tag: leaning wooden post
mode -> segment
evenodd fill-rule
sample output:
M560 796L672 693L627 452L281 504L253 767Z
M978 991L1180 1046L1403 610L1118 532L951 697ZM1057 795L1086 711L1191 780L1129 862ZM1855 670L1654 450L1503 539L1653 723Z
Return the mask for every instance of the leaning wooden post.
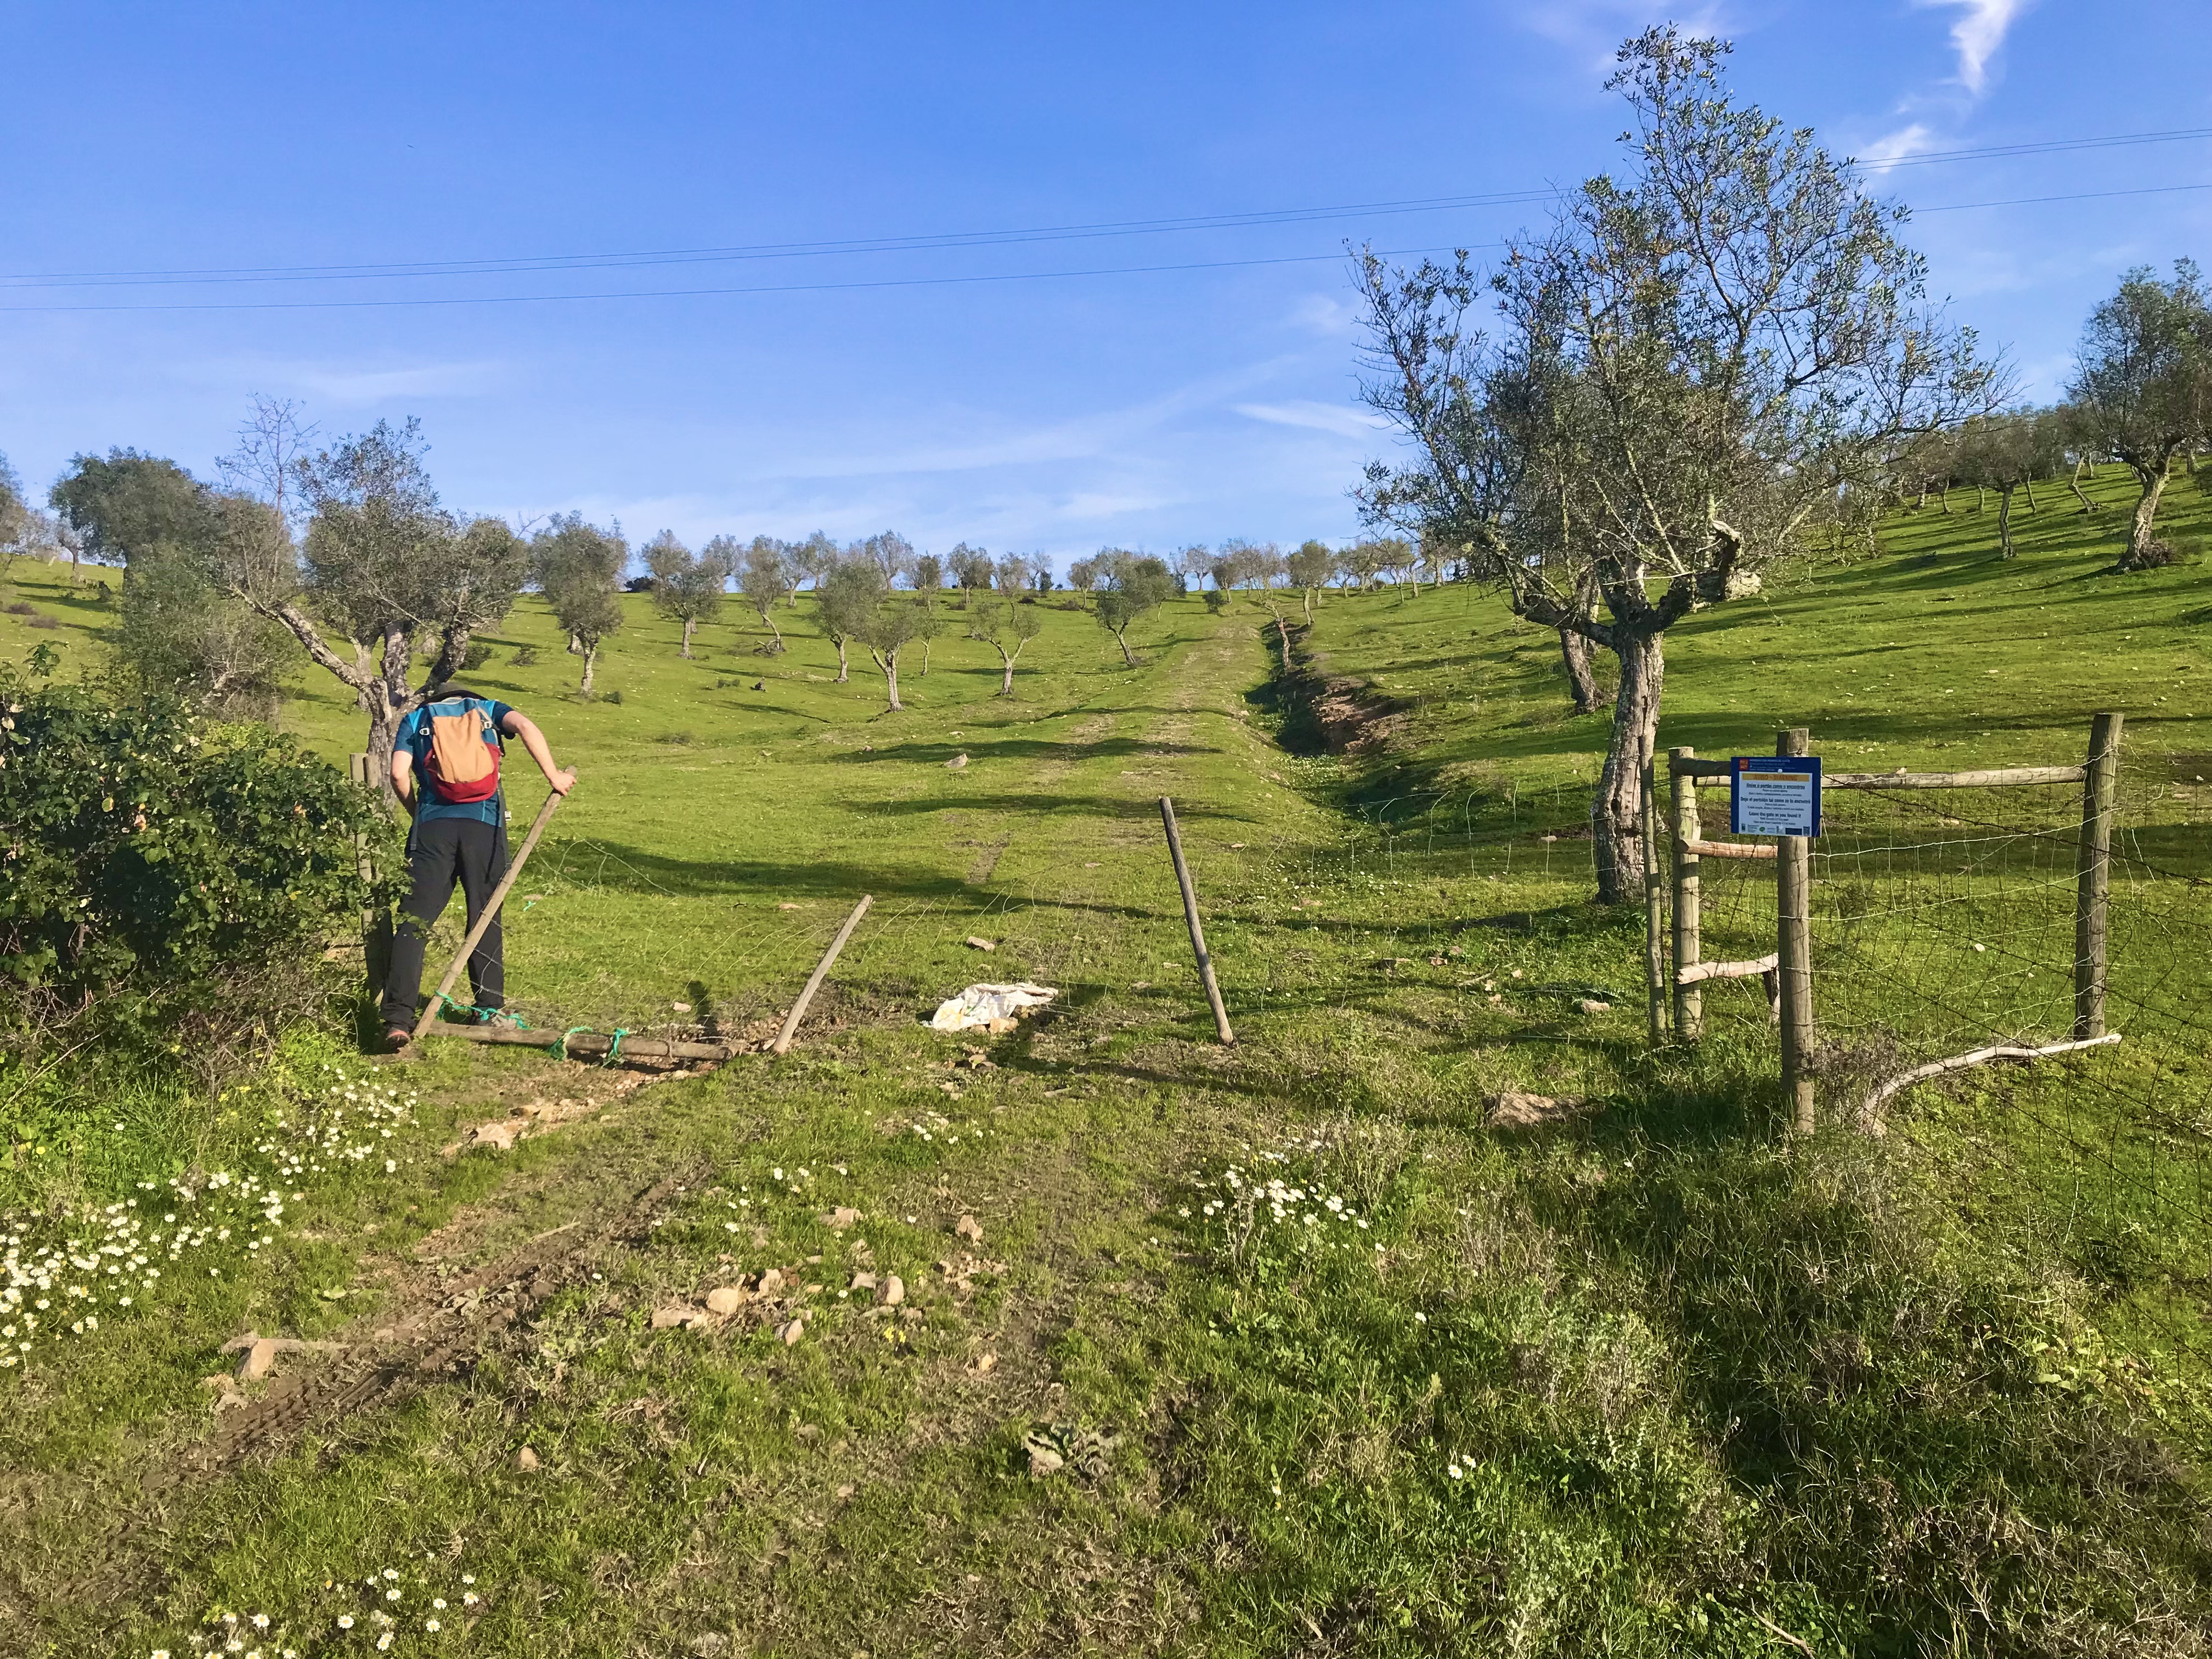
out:
M434 995L425 1003L410 1041L422 1039L435 1022L439 1008L502 904L556 808L566 796L556 791L550 793L525 841L447 970Z
M2108 712L2094 715L2085 772L2083 811L2079 841L2073 1037L2079 1042L2106 1035L2105 1000L2107 967L2107 919L2111 831L2116 790L2118 751L2124 718L2120 713Z
M1665 1042L1668 998L1666 982L1666 884L1659 866L1655 767L1647 760L1640 776L1640 808L1643 871L1645 891L1646 933L1647 1023L1649 1041L1656 1048Z
M1778 860L1778 964L1781 981L1781 1040L1783 1079L1796 1133L1811 1133L1816 1124L1816 1090L1811 1066L1814 1039L1810 931L1810 844L1808 837L1781 836ZM1791 728L1778 734L1777 756L1804 756L1809 751L1809 733L1806 728Z
M803 1017L852 933L872 904L872 896L864 894L845 921L798 997L771 1046L772 1052L781 1056L788 1051Z
M1224 1006L1206 943L1194 890L1182 851L1170 798L1164 796L1158 799L1175 873L1178 881L1197 968L1214 1018L1218 1041L1224 1045L1233 1044L1236 1040Z
M1702 1035L1702 994L1695 984L1682 984L1682 971L1701 961L1699 860L1694 849L1701 839L1695 778L1686 771L1675 770L1672 778L1672 838L1674 968L1674 1025L1677 1041L1693 1042ZM1678 747L1669 750L1672 763L1684 763L1695 758L1694 748Z

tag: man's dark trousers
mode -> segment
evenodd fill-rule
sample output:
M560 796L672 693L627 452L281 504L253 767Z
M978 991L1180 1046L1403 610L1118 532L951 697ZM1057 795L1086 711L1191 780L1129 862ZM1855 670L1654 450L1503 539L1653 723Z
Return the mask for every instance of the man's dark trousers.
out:
M448 903L457 879L464 890L469 927L472 927L506 870L507 857L505 825L457 817L436 817L416 823L407 842L411 887L392 945L391 968L380 1010L386 1026L411 1029L417 1017L427 934ZM502 929L495 915L470 958L468 968L475 1006L487 1010L501 1007L503 997Z

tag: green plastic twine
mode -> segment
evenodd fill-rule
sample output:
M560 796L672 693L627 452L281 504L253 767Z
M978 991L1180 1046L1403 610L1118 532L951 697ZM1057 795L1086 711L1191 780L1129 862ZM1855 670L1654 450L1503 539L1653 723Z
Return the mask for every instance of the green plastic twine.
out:
M617 1028L612 1034L609 1050L602 1063L603 1066L614 1064L618 1054L621 1040L625 1036L631 1034L628 1028Z

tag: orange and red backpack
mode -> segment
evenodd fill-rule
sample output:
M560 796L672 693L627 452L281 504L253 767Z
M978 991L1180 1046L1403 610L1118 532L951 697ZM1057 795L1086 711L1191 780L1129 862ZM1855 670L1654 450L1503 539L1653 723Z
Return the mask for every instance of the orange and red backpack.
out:
M440 800L453 804L473 803L489 799L499 790L501 751L490 731L489 714L482 702L462 701L453 713L438 712L448 705L433 704L423 710L431 738L425 769L431 787Z

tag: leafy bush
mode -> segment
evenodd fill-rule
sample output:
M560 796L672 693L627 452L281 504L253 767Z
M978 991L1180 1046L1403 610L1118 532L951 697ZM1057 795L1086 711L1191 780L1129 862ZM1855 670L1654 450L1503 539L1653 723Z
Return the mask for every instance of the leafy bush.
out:
M535 647L526 645L518 647L509 659L510 664L516 666L532 666L538 660L538 653Z
M0 1071L35 1072L60 1055L168 1056L210 1082L264 1047L286 1021L309 1012L331 988L319 964L329 939L357 935L372 891L360 872L357 836L382 852L394 829L374 796L264 726L210 724L183 702L161 696L109 704L82 688L33 685L12 667L0 664Z

